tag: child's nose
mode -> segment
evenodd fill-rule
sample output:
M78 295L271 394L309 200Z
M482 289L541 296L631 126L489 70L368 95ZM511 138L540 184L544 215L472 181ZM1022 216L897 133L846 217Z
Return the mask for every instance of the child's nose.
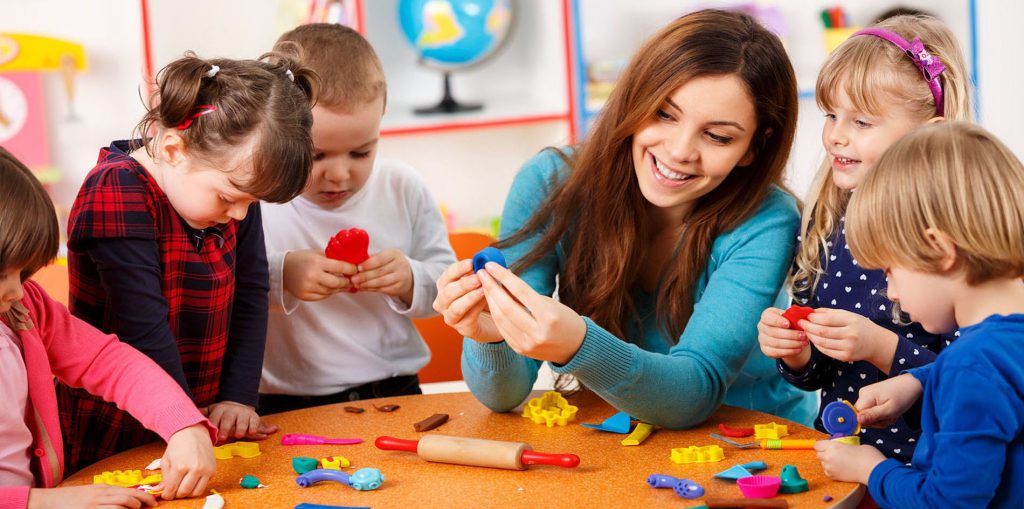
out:
M350 173L348 170L347 166L341 165L337 165L327 170L325 176L328 181L335 183L343 182L348 180Z

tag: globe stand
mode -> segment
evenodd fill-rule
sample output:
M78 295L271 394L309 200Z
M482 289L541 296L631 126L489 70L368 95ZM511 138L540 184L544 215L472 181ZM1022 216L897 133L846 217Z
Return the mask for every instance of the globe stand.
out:
M437 104L431 107L415 108L414 113L423 115L441 113L447 114L461 112L482 110L483 105L478 103L460 103L455 100L451 94L450 73L446 71L443 72L444 94L442 100Z

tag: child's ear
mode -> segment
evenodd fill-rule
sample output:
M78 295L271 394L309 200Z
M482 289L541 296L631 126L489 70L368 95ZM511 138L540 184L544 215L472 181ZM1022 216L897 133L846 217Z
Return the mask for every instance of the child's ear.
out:
M941 122L945 121L945 120L944 116L935 116L926 121L927 124L932 124Z
M159 159L173 166L175 166L184 160L186 156L185 140L176 132L168 131L162 134L159 141L157 149Z
M939 269L943 272L949 272L955 269L960 261L957 248L955 243L949 235L944 232L929 227L925 232L930 244L936 248L941 253L941 257L939 261Z

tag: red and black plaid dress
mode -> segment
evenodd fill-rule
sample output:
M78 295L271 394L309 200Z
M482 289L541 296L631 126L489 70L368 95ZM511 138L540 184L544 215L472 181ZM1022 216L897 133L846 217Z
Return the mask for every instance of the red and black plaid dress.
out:
M254 203L244 220L197 231L186 224L144 167L127 155L127 142L117 142L100 152L98 165L90 172L76 199L69 218L70 310L78 317L136 347L168 371L201 408L219 401L233 401L255 406L265 342L269 280L259 205ZM68 475L112 454L159 439L125 412L80 389L58 384L57 388Z

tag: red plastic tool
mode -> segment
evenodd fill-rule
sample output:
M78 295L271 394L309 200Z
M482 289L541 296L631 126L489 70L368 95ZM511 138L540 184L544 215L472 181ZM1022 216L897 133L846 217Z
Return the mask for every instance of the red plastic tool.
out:
M800 331L804 330L798 325L798 321L806 318L815 310L812 308L795 305L791 305L786 311L782 313L782 316L788 320L792 329Z

